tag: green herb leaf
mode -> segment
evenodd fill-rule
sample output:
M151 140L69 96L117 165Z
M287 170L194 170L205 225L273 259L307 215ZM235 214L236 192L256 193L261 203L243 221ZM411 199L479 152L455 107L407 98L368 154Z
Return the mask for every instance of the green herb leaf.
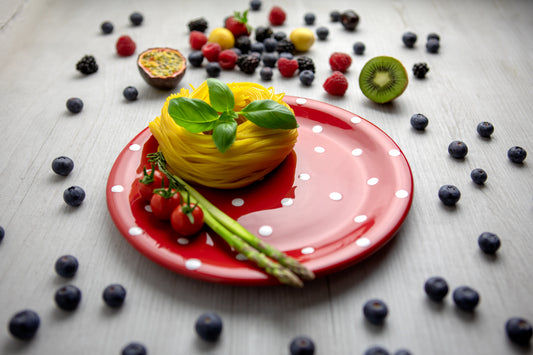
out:
M222 113L227 112L233 111L235 105L234 96L228 85L216 79L210 78L206 80L208 85L209 93L209 99L212 107L217 111Z
M205 102L198 99L192 99L184 97L179 97L169 101L168 111L173 120L179 125L193 133L198 133L211 130L214 124L219 118L218 112Z
M231 114L223 113L215 124L213 128L213 140L215 145L219 151L223 153L227 151L234 142L236 137L237 127L238 125L234 118L233 119Z
M258 126L271 129L292 129L298 127L294 114L286 107L273 100L268 99L266 100L258 100L250 102L239 114L240 114Z

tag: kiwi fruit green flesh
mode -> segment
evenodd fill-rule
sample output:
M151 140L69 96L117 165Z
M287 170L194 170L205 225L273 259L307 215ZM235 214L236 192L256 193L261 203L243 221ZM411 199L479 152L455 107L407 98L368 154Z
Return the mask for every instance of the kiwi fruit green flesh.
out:
M359 80L359 86L364 95L376 103L386 103L391 101L401 95L407 87L408 83L408 75L406 70L400 61L392 57L386 56L379 56L371 59L364 65L360 73Z

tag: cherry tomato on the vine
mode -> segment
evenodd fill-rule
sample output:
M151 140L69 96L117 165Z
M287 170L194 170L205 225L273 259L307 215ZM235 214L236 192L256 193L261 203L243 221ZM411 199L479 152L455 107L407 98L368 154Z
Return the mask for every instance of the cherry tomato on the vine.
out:
M173 189L155 189L150 201L150 205L153 215L158 218L162 220L169 220L172 212L181 204L181 199L179 193Z
M140 180L137 181L138 188L142 198L146 201L151 201L154 189L162 188L162 183L164 180L164 186L168 188L168 180L164 174L161 171L153 169L144 169L143 176Z
M204 215L202 209L197 205L191 205L186 203L177 207L172 213L170 217L170 221L173 229L179 234L183 236L192 236L200 231L204 223Z

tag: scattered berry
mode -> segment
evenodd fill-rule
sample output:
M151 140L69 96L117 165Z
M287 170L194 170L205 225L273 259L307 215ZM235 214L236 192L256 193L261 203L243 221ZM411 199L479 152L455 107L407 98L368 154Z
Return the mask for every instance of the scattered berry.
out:
M516 317L508 319L505 325L505 329L508 337L513 342L520 345L528 345L533 335L533 329L531 323L526 320L522 318Z
M300 52L306 52L311 48L315 41L315 37L313 31L308 28L302 27L294 29L290 34L289 38L294 45L296 50Z
M221 67L219 63L217 62L209 62L206 67L206 72L209 77L216 77L220 76L221 71Z
M271 10L268 17L269 21L272 26L279 26L283 25L286 19L286 14L284 10L280 7L278 6L273 6Z
M72 113L80 113L83 108L83 102L80 98L74 97L73 98L69 98L66 103L66 106L68 110Z
M365 317L370 323L377 324L382 324L388 314L388 308L386 304L382 300L376 299L371 299L364 304L363 309L363 313Z
M251 32L251 27L246 23L248 22L247 17L248 9L241 14L240 12L235 12L233 16L229 16L224 23L226 28L233 34L235 38L242 36L249 36Z
M470 175L473 182L479 185L481 185L485 183L487 179L487 174L484 169L478 168L476 168L472 170Z
M207 43L208 39L206 35L203 33L199 31L194 30L190 32L189 37L189 43L192 49L197 50L201 50L203 46Z
M195 325L195 329L198 335L203 339L207 341L216 341L219 337L222 331L223 325L222 320L218 314L212 312L208 312L199 316L196 321Z
M299 73L299 79L303 86L311 86L314 80L315 76L312 70L304 70Z
M348 88L348 83L347 79L344 74L338 71L334 71L332 75L325 80L323 87L327 93L337 96L343 96Z
M389 355L389 351L384 348L380 346L373 346L369 348L364 352L364 355Z
M459 190L456 186L452 185L444 185L442 186L441 186L438 192L438 196L444 205L449 206L454 206L459 200L461 196L461 194Z
M335 10L330 12L330 21L333 22L340 22L341 20L341 13L339 11Z
M361 42L355 42L353 46L353 50L356 55L363 55L365 50L365 44Z
M78 269L79 264L77 258L71 255L64 255L56 260L55 266L55 270L57 274L63 277L68 278L73 277L76 273Z
M417 40L417 36L415 33L411 32L405 32L402 36L402 40L405 46L409 48L413 48Z
M76 286L72 285L63 286L56 291L54 298L57 306L62 310L71 311L75 310L78 306L81 300L81 291Z
M237 63L238 56L234 51L227 49L225 50L224 50L219 54L218 61L219 64L222 69L230 70L234 68L236 65L236 61Z
M261 54L265 51L265 48L264 43L260 42L255 42L257 43L252 43L250 49L251 52L255 52Z
M138 96L138 91L135 87L131 86L127 86L123 91L123 95L127 100L132 101L136 100Z
M316 32L316 34L320 41L321 40L326 40L329 34L329 30L327 27L321 26L322 27L318 27L315 32Z
M51 166L53 171L57 174L63 176L67 176L72 171L74 167L74 163L73 160L68 157L64 156L61 156L54 159Z
M335 52L330 56L329 61L329 63L332 71L340 71L341 73L345 73L351 65L352 63L352 59L350 55L346 53L339 52Z
M316 16L312 13L306 13L304 16L304 21L306 25L314 25L316 18Z
M270 53L276 51L277 45L277 40L273 38L266 38L263 42L265 52L269 52Z
M448 151L451 156L456 159L462 159L466 156L468 152L468 148L466 144L464 142L460 141L453 141L449 144L448 149Z
M76 207L80 206L85 198L85 192L81 187L77 186L71 186L65 190L63 194L63 198L65 202L66 203L71 206Z
M127 345L122 349L121 354L122 355L147 355L147 350L145 346L143 344L135 342L132 342Z
M493 127L492 123L488 122L484 121L486 122L480 122L477 126L477 131L479 135L483 137L488 138L492 135L494 131L494 125Z
M426 48L429 53L436 53L438 52L440 47L440 41L433 38L432 38L428 40L426 44Z
M500 239L496 234L488 232L484 232L479 235L478 240L478 244L480 248L484 253L489 254L495 254L500 247L501 243Z
M28 340L34 337L39 327L40 323L40 318L38 314L34 311L30 310L23 310L13 315L9 322L9 330L12 335L17 338L21 340Z
M189 31L194 31L205 32L205 31L208 27L208 22L204 19L206 18L196 18L198 19L191 20L188 24Z
M471 312L476 308L480 300L479 293L475 290L467 286L460 286L454 290L452 296L455 303L458 308L464 311Z
M3 227L1 225L0 228L0 242L2 242L2 239L3 241L5 235L5 231Z
M287 34L286 33L282 31L278 31L273 34L274 39L277 39L275 40L280 41L287 38Z
M424 285L424 289L429 298L434 301L441 302L448 293L449 289L448 285L445 279L441 277L436 276L431 278L427 279Z
M355 12L352 10L347 10L341 14L341 19L340 19L343 26L346 30L353 31L355 30L359 22L359 15Z
M427 37L427 39L428 41L432 39L439 41L440 41L440 36L438 34L434 33L429 33Z
M294 43L288 39L281 39L283 40L278 40L276 51L279 53L289 53L294 54L296 50Z
M240 56L239 56L237 61L237 65L241 71L247 74L253 74L258 66L261 60L259 57L252 55L242 55Z
M280 53L279 54L279 58L283 58L281 57L291 60L295 57L294 56L292 53L286 52L282 52Z
M277 63L280 74L284 77L292 77L298 69L298 61L293 59L291 60L283 57L279 59Z
M315 66L313 60L309 57L305 56L301 56L297 58L298 66L299 71L301 72L305 70L309 70L315 73Z
M100 27L101 27L102 32L105 34L109 34L113 32L114 27L112 23L108 21L106 21L102 23Z
M276 54L272 53L265 53L262 57L262 59L264 66L272 68L274 68L277 62L278 58L278 57Z
M413 128L417 130L423 130L427 127L428 123L428 119L425 115L418 113L413 115L412 115L410 119L410 123Z
M138 12L135 12L131 14L129 18L131 23L135 26L139 26L142 24L143 20L144 19L142 14Z
M246 54L250 51L251 45L251 41L249 37L247 36L240 36L242 37L238 37L235 42L235 47L239 49L242 53L242 54Z
M400 349L398 350L393 354L396 355L411 355L411 352L408 350L404 349Z
M251 0L250 3L250 7L253 11L257 11L260 10L262 3L262 1L260 0Z
M77 70L86 75L88 75L97 72L98 68L98 66L94 57L94 56L90 55L86 55L83 57L77 62L76 67Z
M273 34L273 32L271 28L270 27L258 26L255 30L255 38L257 42L264 42L267 38L271 38Z
M106 305L112 308L116 308L120 307L124 303L126 296L126 289L122 285L118 284L111 284L104 289L102 297Z
M526 150L521 147L517 146L513 146L508 150L507 155L509 159L510 160L514 163L515 163L519 164L523 162L527 156L527 154Z
M414 76L420 79L423 79L429 71L429 67L428 67L427 63L415 63L412 69Z
M136 49L136 45L134 41L129 36L125 35L124 35L120 37L119 38L116 43L116 49L119 56L130 56L134 54Z
M289 346L290 354L293 355L314 355L315 351L315 345L312 339L306 336L300 336L293 338Z
M201 50L197 50L192 52L188 55L188 59L191 65L195 67L201 67L204 59L204 57Z
M210 62L216 62L218 61L218 57L221 51L221 45L218 43L206 43L201 49L203 56Z
M265 81L269 81L271 80L273 75L273 71L271 67L267 66L263 66L260 71L260 75L261 79Z

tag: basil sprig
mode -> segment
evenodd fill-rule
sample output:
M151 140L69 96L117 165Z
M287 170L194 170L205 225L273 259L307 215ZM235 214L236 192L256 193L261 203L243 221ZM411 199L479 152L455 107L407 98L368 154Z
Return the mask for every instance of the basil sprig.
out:
M202 100L183 97L175 98L169 101L168 111L175 123L194 133L211 131L214 143L218 150L223 153L227 151L235 141L238 124L236 120L240 115L260 127L271 129L293 129L298 127L294 114L285 106L273 100L268 99L252 101L239 112L234 112L235 101L233 93L226 84L216 79L211 78L207 80L210 105Z

